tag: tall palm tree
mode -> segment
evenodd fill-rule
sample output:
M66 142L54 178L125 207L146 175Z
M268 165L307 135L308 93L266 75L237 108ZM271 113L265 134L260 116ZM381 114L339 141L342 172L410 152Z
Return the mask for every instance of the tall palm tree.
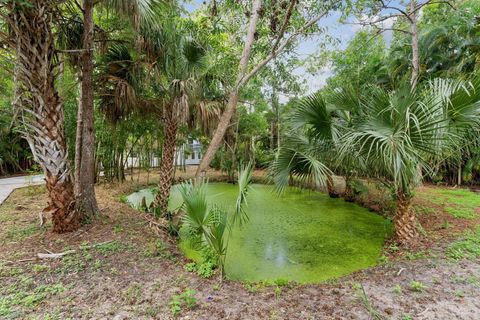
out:
M200 83L207 71L208 61L206 48L197 40L193 31L188 28L176 11L172 9L168 15L158 17L162 21L160 25L141 29L141 33L145 51L153 66L149 76L149 83L161 99L162 113L162 120L164 131L162 150L162 155L160 163L160 178L158 186L158 192L153 203L154 207L164 215L168 209L168 202L175 169L174 159L178 133L180 126L187 123L190 107L195 104L201 94L199 91Z
M101 4L105 8L123 16L131 18L134 28L138 28L141 23L153 23L150 19L157 1L153 0L107 0L100 2L89 0L83 0L82 13L84 19L79 18L77 4L73 2L66 2L65 11L70 12L71 18L62 20L60 24L61 36L59 42L69 49L74 49L75 54L69 59L77 69L80 82L79 91L79 100L77 116L77 126L75 152L75 183L74 187L77 209L86 218L91 218L98 212L98 208L94 189L95 175L95 142L94 109L94 58L95 40L106 40L98 36L98 28L94 21L94 11L96 4ZM106 43L101 42L101 46L105 47Z
M162 154L160 164L160 180L158 186L158 191L153 206L163 214L167 213L169 195L175 171L174 158L180 128L184 125L191 127L198 125L205 131L214 127L220 113L221 99L214 88L218 82L209 72L207 49L197 38L194 29L179 16L178 9L172 6L165 10L156 10L156 22L139 25L139 37L134 48L128 48L123 45L112 46L104 60L106 68L102 74L105 84L101 105L112 122L126 118L128 114L139 110L144 114L154 114L160 117L163 128ZM129 54L131 50L137 50L137 55Z
M55 85L56 74L55 67L56 56L54 42L54 34L51 26L56 6L56 1L38 0L33 0L28 2L4 1L0 9L0 15L10 28L12 37L0 32L0 37L4 38L15 52L16 60L15 74L18 88L18 95L15 103L24 113L25 126L29 129L27 134L33 139L33 152L37 157L44 172L48 194L48 205L43 211L52 215L53 227L54 232L64 232L73 230L78 227L80 220L75 208L75 202L65 139L63 105Z

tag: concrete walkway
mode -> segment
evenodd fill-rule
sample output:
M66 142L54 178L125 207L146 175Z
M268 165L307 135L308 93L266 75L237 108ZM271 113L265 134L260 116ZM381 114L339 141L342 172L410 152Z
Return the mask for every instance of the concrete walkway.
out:
M2 204L15 189L18 188L34 185L44 184L45 183L43 175L31 175L29 176L21 176L8 178L4 178L0 179L0 204Z

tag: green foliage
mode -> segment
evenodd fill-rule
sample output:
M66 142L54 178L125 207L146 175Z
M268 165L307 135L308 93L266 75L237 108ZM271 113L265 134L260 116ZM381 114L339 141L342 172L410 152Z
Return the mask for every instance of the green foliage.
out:
M33 224L25 227L15 225L11 227L7 230L6 235L6 239L9 240L13 240L17 241L31 236L41 231L37 224Z
M179 294L176 294L172 296L170 301L169 303L171 312L173 316L176 316L180 314L183 308L192 309L197 306L197 300L195 296L197 292L196 291L192 289L186 288L184 291Z
M239 169L238 180L238 185L239 191L238 196L236 201L235 210L230 226L232 228L237 222L241 225L248 221L248 215L244 207L247 205L247 197L249 192L251 188L251 183L253 168L253 163L248 163L247 165Z
M434 203L443 206L445 211L450 214L456 218L465 219L472 219L478 216L477 211L480 206L480 199L477 194L466 189L450 189L440 188L438 189L433 189L428 192L433 196L428 200Z
M101 253L106 254L112 254L126 249L125 245L120 242L115 240L116 241L111 241L106 243L95 246L95 249Z
M195 184L191 181L181 185L180 190L183 201L182 209L185 210L180 231L180 236L185 244L189 243L191 247L199 249L202 253L204 266L199 266L200 273L207 276L213 268L218 266L223 273L224 260L226 253L226 245L224 237L225 230L227 226L227 214L216 206L209 208L206 199L206 181L199 181ZM209 258L213 253L214 261Z
M480 227L473 231L469 231L465 234L464 238L453 243L448 247L447 251L447 255L451 258L455 260L466 259L475 259L480 257Z
M143 253L145 257L157 257L173 259L173 257L169 250L165 244L161 239L155 239L157 240L147 243Z
M428 287L420 281L412 280L409 285L409 289L414 292L424 292Z
M402 294L402 288L400 284L395 284L395 286L393 288L393 292L398 295Z
M8 287L1 289L0 302L0 316L7 318L17 312L19 308L25 310L29 310L35 308L40 305L46 300L65 291L67 289L61 284L44 285L34 286L32 278L22 278L16 283Z

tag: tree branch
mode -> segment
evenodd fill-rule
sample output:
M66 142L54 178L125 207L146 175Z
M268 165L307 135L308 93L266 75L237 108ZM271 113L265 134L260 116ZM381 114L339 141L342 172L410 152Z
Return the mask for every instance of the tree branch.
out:
M296 39L299 35L303 33L328 13L325 12L313 18L308 22L301 28L296 32L292 34L279 46L277 50L271 52L266 58L261 61L247 74L239 81L238 81L236 85L237 89L244 85L247 82L262 68L269 62L285 49L285 47Z

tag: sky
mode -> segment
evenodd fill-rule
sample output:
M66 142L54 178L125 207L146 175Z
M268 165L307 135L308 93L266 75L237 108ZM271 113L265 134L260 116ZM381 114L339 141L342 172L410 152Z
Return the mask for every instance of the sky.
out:
M355 33L361 29L361 25L349 23L347 24L339 22L341 12L333 12L319 21L319 26L327 28L327 33L332 37L337 40L335 45L329 46L327 50L343 49L347 46L349 41L354 37ZM300 77L300 79L305 79L306 89L306 94L312 93L317 91L325 85L328 78L333 75L333 71L328 64L313 74L311 74L303 67L296 68L293 73ZM325 40L321 34L308 39L300 39L296 51L300 58L306 58L319 50L319 45ZM200 7L204 1L202 0L187 0L184 4L185 9L190 12ZM392 38L392 32L388 31L383 34L388 46ZM284 103L288 101L290 97L286 96L280 96L280 102ZM391 1L396 3L396 0ZM387 21L387 24L392 22Z

